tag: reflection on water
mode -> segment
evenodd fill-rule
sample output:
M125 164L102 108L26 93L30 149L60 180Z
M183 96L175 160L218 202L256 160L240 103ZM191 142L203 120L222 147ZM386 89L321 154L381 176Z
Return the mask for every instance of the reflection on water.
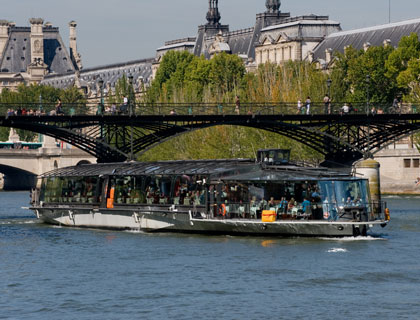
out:
M27 193L0 193L0 318L11 319L247 319L349 319L359 318L380 319L412 319L420 310L420 269L419 264L420 198L387 198L392 217L390 225L384 229L378 228L367 237L329 238L268 238L163 234L147 234L135 231L123 232L55 227L37 223L31 213L21 209L29 199Z

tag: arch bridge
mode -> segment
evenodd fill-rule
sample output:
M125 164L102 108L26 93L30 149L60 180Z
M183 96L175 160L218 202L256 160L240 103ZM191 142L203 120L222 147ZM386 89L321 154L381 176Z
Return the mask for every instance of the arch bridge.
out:
M324 112L324 106L313 106L310 114L297 114L295 107L284 105L265 105L257 107L243 107L239 110L233 106L228 108L218 105L172 106L168 105L138 107L124 114L74 115L41 115L0 117L0 126L27 130L53 137L73 145L96 157L99 162L116 162L132 159L133 154L141 153L173 137L199 129L220 125L244 126L274 132L304 144L324 155L327 161L333 163L348 164L364 157L369 157L383 148L388 144L420 130L420 114L410 112L374 114L363 111L346 114Z

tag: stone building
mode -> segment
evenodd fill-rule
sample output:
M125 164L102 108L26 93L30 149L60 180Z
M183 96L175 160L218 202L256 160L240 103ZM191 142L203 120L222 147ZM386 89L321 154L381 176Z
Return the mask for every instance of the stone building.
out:
M281 0L266 0L266 12L257 14L254 24L248 28L239 30L230 31L229 26L220 23L221 17L217 0L209 0L209 7L206 17L207 23L198 27L197 36L184 39L168 41L165 45L157 50L156 59L154 66L155 71L163 55L169 50L187 50L198 56L203 55L209 59L215 54L225 52L240 56L249 70L261 63L270 62L280 63L290 60L304 60L313 49L330 34L341 30L340 23L329 20L328 16L309 15L294 17L289 13L280 12Z
M76 37L76 24L73 20L69 25L70 29L70 52L67 51L59 32L59 28L53 26L49 23L44 23L43 19L39 18L33 18L29 20L31 27L18 27L12 22L0 20L0 91L4 88L14 89L21 83L29 84L41 82L47 74L62 74L70 72L74 73L82 68L80 55L77 50Z
M326 36L324 40L320 42L308 56L309 61L317 63L324 68L328 68L333 62L333 54L337 52L343 53L346 47L351 46L358 50L362 49L366 50L372 46L393 45L391 46L397 47L402 37L415 33L420 36L420 19L413 19L399 22L376 26L333 33Z

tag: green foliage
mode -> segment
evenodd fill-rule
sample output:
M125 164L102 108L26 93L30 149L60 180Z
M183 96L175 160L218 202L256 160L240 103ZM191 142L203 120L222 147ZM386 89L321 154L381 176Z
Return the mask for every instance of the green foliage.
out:
M251 128L234 126L217 126L182 135L169 141L163 143L143 154L139 158L140 161L145 161L198 159L216 159L239 158L255 158L258 149L271 148L287 148L292 149L292 159L297 160L311 160L317 162L321 161L322 157L311 149L290 139L284 137L277 134L261 130Z
M387 76L391 78L396 78L403 71L407 68L410 60L419 58L420 48L420 44L417 33L413 33L409 36L403 37L400 41L397 49L396 49L390 54L388 59L386 62Z
M164 103L173 102L212 102L229 100L233 101L235 95L239 94L241 81L245 73L245 68L241 59L237 56L224 53L217 55L209 61L202 57L197 57L185 51L170 51L163 56L162 61L152 84L147 93L147 102L160 102Z
M256 74L248 74L244 77L242 82L243 90L243 96L245 96L247 101L268 102L295 102L299 99L304 100L307 96L311 97L312 101L322 101L323 96L327 91L327 75L319 70L313 65L307 62L296 62L290 61L281 66L271 63L267 63L259 66Z

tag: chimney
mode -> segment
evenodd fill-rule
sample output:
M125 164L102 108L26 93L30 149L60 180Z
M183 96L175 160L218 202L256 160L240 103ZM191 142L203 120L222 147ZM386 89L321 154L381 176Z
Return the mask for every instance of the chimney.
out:
M329 48L325 50L325 59L327 64L329 64L332 60L332 52L333 52L331 48Z
M71 59L76 70L81 70L82 68L81 56L77 51L77 38L76 31L77 23L74 21L70 21L72 22L69 22L69 37L70 43L69 41L70 55Z
M389 39L385 39L383 43L384 48L391 46L392 41Z
M31 25L31 36L30 34L31 42L31 64L35 61L39 62L43 62L44 60L44 46L43 41L44 43L43 30L43 22L44 22L42 18L31 18L29 21Z
M8 40L9 32L9 22L5 20L0 20L0 61L2 58L3 52L6 46Z
M308 60L311 64L314 60L314 53L313 51L309 51L308 54Z
M363 44L363 48L365 52L371 47L371 44L368 42L367 42Z

